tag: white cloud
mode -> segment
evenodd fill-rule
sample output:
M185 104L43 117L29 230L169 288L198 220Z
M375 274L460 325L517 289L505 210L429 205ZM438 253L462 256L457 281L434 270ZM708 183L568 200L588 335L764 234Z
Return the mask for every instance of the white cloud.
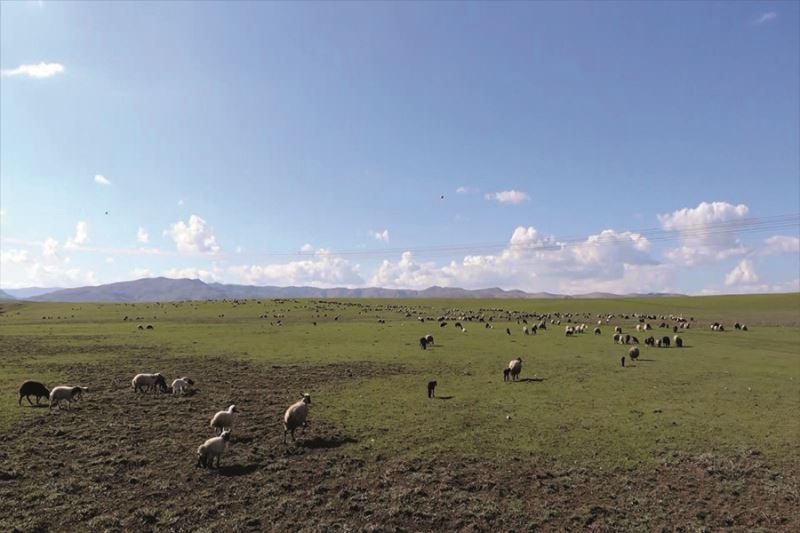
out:
M67 240L65 244L65 248L69 249L73 249L78 247L78 245L85 244L88 240L88 223L84 221L79 221L76 226L76 235L72 238Z
M666 231L678 231L681 238L681 246L667 251L664 255L674 262L687 265L693 265L709 262L747 253L749 249L741 243L735 232L735 222L747 217L749 210L745 204L733 205L726 202L702 202L695 208L684 208L669 214L657 215L662 227Z
M460 186L456 189L456 193L461 194L474 194L480 192L479 189L473 187L467 186Z
M52 263L46 264L35 262L28 271L28 285L51 286L64 286L93 285L97 284L97 279L94 271L83 271L78 268L71 268Z
M512 234L508 247L495 255L466 255L462 260L439 266L433 262L418 262L410 251L404 252L398 262L383 260L369 284L388 287L420 289L435 285L471 288L499 287L509 289L561 291L572 292L627 287L631 291L645 290L662 291L671 274L671 269L654 261L649 254L650 242L640 234L607 230L576 243L561 243L550 237L542 235L533 227L517 227Z
M524 192L513 190L509 190L505 191L501 191L492 193L487 193L485 196L486 199L496 201L500 203L511 204L519 204L530 199L530 196Z
M754 24L758 25L766 23L774 20L778 18L778 13L774 11L769 11L764 13L755 19L753 20Z
M217 243L212 228L208 225L204 219L196 215L191 215L187 223L180 221L172 225L166 233L169 236L175 241L179 253L194 253L215 254L220 251L220 247Z
M47 258L52 258L57 256L58 245L59 245L58 241L52 238L53 237L49 237L42 243L42 255Z
M107 186L111 185L111 182L104 176L99 174L94 176L94 179L95 183L105 186Z
M195 279L199 279L205 282L214 282L218 280L217 272L200 268L190 267L186 267L184 268L175 268L169 269L163 272L163 275L170 278L183 279L181 278Z
M754 284L759 282L759 277L755 269L755 265L751 259L742 259L732 271L725 277L725 286L740 285L745 285Z
M369 234L377 240L385 243L389 243L390 237L388 229L384 229L383 231L371 231Z
M132 272L135 279L147 278L152 277L153 274L151 270L147 268L134 268Z
M139 227L137 231L137 234L136 239L138 243L147 244L149 241L149 235L145 228L141 227Z
M20 264L28 262L29 258L29 254L27 250L17 249L12 249L5 251L0 251L0 263L9 263Z
M344 286L350 287L363 284L363 280L359 273L359 267L340 257L334 255L325 249L320 249L315 253L314 258L284 263L261 265L242 265L230 267L229 272L235 275L244 283L262 285L311 285L321 287Z
M2 76L6 77L25 76L33 78L48 78L65 71L64 66L57 63L46 63L42 62L38 64L25 64L13 69L2 70Z
M300 249L301 252L306 252L304 253L313 252L314 250L314 248L312 244L308 243L305 243Z
M775 235L770 237L765 240L765 245L760 252L761 255L769 255L796 254L800 253L800 238L792 236Z

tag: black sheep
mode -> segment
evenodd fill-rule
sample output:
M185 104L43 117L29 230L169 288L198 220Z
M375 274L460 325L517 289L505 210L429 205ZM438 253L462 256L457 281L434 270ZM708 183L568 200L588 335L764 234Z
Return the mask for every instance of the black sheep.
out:
M437 385L437 381L429 381L427 385L428 398L435 398L435 389Z
M36 404L38 405L42 397L48 399L50 394L49 389L41 383L36 381L28 380L21 385L19 391L19 399L18 403L21 407L21 401L24 396L27 399L30 405L34 404L30 401L30 396L36 396L37 400Z

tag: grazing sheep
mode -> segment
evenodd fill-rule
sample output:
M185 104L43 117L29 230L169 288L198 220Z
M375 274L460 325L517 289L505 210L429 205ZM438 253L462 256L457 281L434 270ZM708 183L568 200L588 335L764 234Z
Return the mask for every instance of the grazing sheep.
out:
M655 346L655 341L654 337L651 336L645 339L645 345L652 346L650 347Z
M160 388L162 392L167 392L168 388L167 389L166 381L163 375L159 373L152 374L150 373L142 373L135 375L131 382L135 392L149 392L151 391L155 393Z
M660 339L656 339L655 342L654 346L657 347L662 347L662 340Z
M509 368L505 368L503 371L503 378L504 382L510 380L510 375L511 369Z
M429 334L425 336L426 341L428 345L433 345L434 343L434 337L431 335Z
M508 367L510 371L512 381L517 381L521 372L522 366L522 361L521 357L519 357L511 361L510 360Z
M182 394L190 391L190 385L194 385L194 381L187 377L183 377L175 379L172 383L172 389L173 395L178 394Z
M642 324L636 324L636 330L637 332L642 330Z
M601 335L601 329L599 327L595 327L594 330L594 334L597 335Z
M639 343L638 337L632 336L630 338L631 343L638 345Z
M217 412L213 417L210 423L210 427L220 430L220 433L225 430L232 430L235 421L238 413L239 412L235 405L230 405L227 410Z
M631 360L636 361L638 358L640 354L639 348L635 346L629 349L628 354Z
M295 440L294 431L299 427L307 428L307 418L309 410L309 405L311 402L311 398L309 394L303 394L302 399L290 406L285 413L284 418L284 445L286 441L286 434L290 432L293 441Z
M522 330L524 335L529 335L529 331L527 326L523 326Z
M435 398L435 389L437 385L437 381L429 381L427 385L428 398Z
M510 328L507 328L506 331L507 335L509 335L510 337L511 333Z
M741 327L741 331L748 331L748 327L746 325L742 325Z
M613 338L613 341L616 345L616 343L620 342L621 335L617 333L615 333L612 338Z
M537 333L537 329L538 329L536 325L532 325L530 329L531 334L536 335Z
M627 334L625 334L624 337L624 344L630 344L631 339L631 335Z
M615 333L620 334L622 333L622 328L619 326L615 326L614 331Z
M31 406L33 404L30 399L31 396L36 396L37 400L36 404L39 405L41 397L49 398L50 393L49 389L41 383L36 381L28 380L21 385L19 391L19 399L18 403L21 407L21 401L24 396Z
M217 458L217 469L220 465L220 458L226 449L230 438L230 431L223 431L221 435L207 439L197 450L198 461L196 466L204 468L213 468L213 459Z
M78 386L74 387L66 386L58 386L51 390L49 397L50 402L49 409L51 410L54 405L59 406L62 400L66 400L68 410L71 410L71 402L76 401L81 397L83 392L88 392L88 388Z
M667 348L669 348L671 342L669 337L667 336L663 336L661 340L661 346Z
M677 335L675 335L673 339L674 343L676 348L680 348L683 347L683 342L682 338Z
M421 337L419 340L419 344L421 349L426 350L427 346L427 341L426 337Z
M741 328L741 326L737 321L734 325L734 329L736 330L740 330Z
M463 327L461 323L459 322L457 322L453 325L458 329L463 329Z
M571 336L573 335L575 331L573 327L571 326L567 326L565 329L565 335L567 336Z

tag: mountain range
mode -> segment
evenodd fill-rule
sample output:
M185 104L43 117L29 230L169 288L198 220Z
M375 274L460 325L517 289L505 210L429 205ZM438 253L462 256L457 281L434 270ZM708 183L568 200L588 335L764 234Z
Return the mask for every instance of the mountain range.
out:
M500 288L468 289L435 286L422 290L375 288L320 288L304 286L281 287L207 283L197 279L174 279L158 277L93 286L64 289L54 289L48 292L38 292L43 289L21 289L0 291L0 299L23 299L31 301L64 302L135 302L267 298L432 298L511 299L608 298L650 296L680 296L674 294L656 293L619 295L608 293L595 293L568 296L544 292L530 293L519 290L505 290Z

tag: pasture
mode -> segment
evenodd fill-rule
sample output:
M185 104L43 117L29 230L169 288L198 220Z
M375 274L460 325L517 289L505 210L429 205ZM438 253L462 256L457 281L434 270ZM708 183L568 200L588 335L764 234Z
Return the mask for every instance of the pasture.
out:
M800 523L800 294L779 295L583 300L257 300L131 304L0 303L0 484L0 529L275 529L378 528L392 530L475 529L688 529L713 528L797 530ZM195 469L196 447L214 433L207 425L212 414L234 402L242 411L220 470ZM17 405L19 384L26 379L90 387L71 411ZM186 396L134 394L129 379L138 372L162 372L169 381L184 374L196 380L196 393ZM313 397L309 426L294 444L283 446L282 413L306 391ZM690 329L679 329L684 348L645 348L644 337L673 335L669 315L692 317ZM640 360L619 364L629 347L611 341L615 325L642 340ZM548 313L547 330L523 336L523 316ZM522 380L505 384L501 371L515 357L523 357ZM635 313L657 315L651 332L637 332ZM586 334L565 336L567 321L588 326ZM426 383L437 379L436 399L427 399ZM417 341L430 333L436 342L424 351ZM614 314L594 336L598 315ZM716 321L726 324L724 333L708 329ZM734 321L747 324L749 331L733 330Z

